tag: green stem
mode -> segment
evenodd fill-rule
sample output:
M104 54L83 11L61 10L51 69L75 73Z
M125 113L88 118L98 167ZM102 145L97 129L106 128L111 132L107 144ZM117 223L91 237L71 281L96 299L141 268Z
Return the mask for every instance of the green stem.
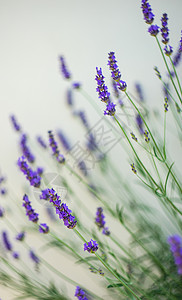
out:
M163 58L165 64L170 77L171 81L176 92L181 103L182 105L182 100L177 89L173 79L169 68L165 57L162 49L158 39L156 35L156 40L158 45Z
M165 164L169 171L170 167L167 162L166 163L161 152L150 130L150 129L145 121L145 120L142 115L141 113L135 104L125 90L125 93L127 96L132 105L133 105L138 113L142 119L152 139L156 148L158 151L161 157L164 161ZM182 193L182 189L178 181L172 171L171 170L171 175L173 178L181 193Z
M134 239L145 251L152 259L160 270L161 270L164 275L168 275L167 274L164 268L158 259L144 246L142 242L139 241L141 240L138 240L133 232L124 224L123 227L124 225L124 227L130 234Z
M138 161L141 165L142 167L145 171L150 179L154 184L157 188L158 186L158 185L150 174L145 167L138 156L138 155L135 150L125 131L115 116L114 117L114 118L117 123L124 134L126 138L134 153Z
M169 59L170 57L170 61L172 65L174 71L178 84L181 94L182 96L182 90L181 86L178 75L177 74L176 69L172 60L170 56Z

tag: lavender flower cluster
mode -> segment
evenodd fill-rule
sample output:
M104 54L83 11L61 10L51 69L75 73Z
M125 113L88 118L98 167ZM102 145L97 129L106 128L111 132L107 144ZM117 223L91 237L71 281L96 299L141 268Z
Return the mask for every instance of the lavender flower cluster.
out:
M77 222L75 219L75 217L71 214L72 212L65 203L61 203L61 199L60 197L53 188L52 189L48 189L42 190L42 192L40 196L40 199L49 200L49 202L53 204L53 205L56 209L56 214L58 214L60 219L62 219L64 223L64 224L67 228L72 229L76 226Z
M29 166L27 162L25 157L23 156L19 158L17 163L21 171L22 171L25 176L26 174L26 179L30 182L30 186L31 185L38 188L39 187L40 187L41 182L41 178L38 173L37 171L33 171Z
M181 275L182 275L182 238L178 235L173 235L168 238L168 242L170 246L170 249L173 255L175 263L177 267L178 274Z

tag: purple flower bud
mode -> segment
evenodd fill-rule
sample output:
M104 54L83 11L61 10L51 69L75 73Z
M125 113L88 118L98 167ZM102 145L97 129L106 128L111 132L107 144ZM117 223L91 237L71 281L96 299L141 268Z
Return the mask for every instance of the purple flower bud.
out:
M38 219L38 214L36 213L35 212L31 205L31 202L29 200L27 195L25 194L23 198L23 202L24 201L22 206L25 207L26 213L26 214L29 218L29 220L35 223L37 223L37 222L39 218Z
M73 88L75 89L79 89L81 87L81 83L77 82L74 82L72 85Z
M182 275L182 238L178 235L174 235L167 238L169 239L167 240L170 246L170 249L173 255L175 263L177 267L178 274L181 275Z
M5 231L2 232L2 237L5 248L9 251L13 250L12 249L12 245L9 240L8 235L9 234Z
M19 124L18 124L16 119L14 115L11 115L10 118L12 122L13 126L16 131L21 131L21 128Z
M25 237L25 232L21 232L16 235L16 240L21 241L23 241Z
M60 64L60 68L63 75L65 79L67 79L71 78L71 75L66 66L64 57L62 56L59 57Z
M42 233L48 233L49 232L49 228L46 223L41 223L39 226L39 232Z
M109 94L108 89L104 82L104 77L102 73L102 69L100 67L100 71L98 68L96 68L97 74L95 78L95 79L97 82L97 86L96 91L98 92L100 100L106 103L109 101L110 101L110 92Z
M33 163L35 160L35 156L32 154L30 149L27 144L27 138L26 134L22 134L21 137L20 144L23 155L27 158L28 162Z
M71 148L70 144L67 138L61 130L58 130L57 132L58 138L59 136L60 142L61 142L63 147L64 147L65 150L69 151Z
M75 297L76 297L80 300L88 300L88 297L87 299L85 292L80 288L82 287L77 286L75 292Z
M169 30L167 26L167 24L168 18L166 13L164 13L162 18L161 19L162 24L161 33L163 40L162 38L162 43L167 44L169 41L169 37L168 39L169 34Z
M36 255L33 250L30 250L29 253L31 259L38 265L40 262L40 260Z
M44 141L41 136L37 136L36 138L38 143L39 143L42 148L46 149L47 147L46 143Z
M67 92L67 98L66 96L67 103L69 106L73 106L73 94L71 89L68 89Z
M1 206L0 209L0 218L4 216L4 210Z
M151 25L148 29L148 33L149 32L151 36L157 36L158 32L159 34L159 28L160 30L159 26L155 25Z
M165 54L168 56L169 56L173 53L173 49L170 45L166 45L164 49Z
M97 207L95 222L99 229L103 228L101 229L103 229L102 233L106 235L109 235L110 233L107 227L105 227L105 223L106 223L104 219L105 219L105 217L103 213L103 210L100 206L98 209Z
M26 179L31 183L29 184L35 187L40 187L41 179L41 178L36 171L34 171L31 169L26 161L25 157L23 156L19 158L17 163L20 168L20 169L24 174L25 176L26 174Z
M52 131L48 131L49 137L49 145L52 150L52 155L56 157L56 160L60 163L64 163L65 161L65 159L63 155L61 154L60 153L59 148L58 150L58 146L52 133Z
M13 252L12 254L13 258L18 259L19 259L19 253L17 252Z
M98 249L98 243L95 241L93 241L92 238L89 242L84 244L84 251L88 251L90 253L95 253Z
M106 107L106 110L104 111L104 115L107 115L114 116L115 114L116 109L115 108L116 105L114 103L110 102L109 101Z
M145 22L148 24L152 24L152 23L154 20L154 13L153 15L152 10L150 4L149 5L148 0L142 0L141 3L142 3L141 6L144 17Z

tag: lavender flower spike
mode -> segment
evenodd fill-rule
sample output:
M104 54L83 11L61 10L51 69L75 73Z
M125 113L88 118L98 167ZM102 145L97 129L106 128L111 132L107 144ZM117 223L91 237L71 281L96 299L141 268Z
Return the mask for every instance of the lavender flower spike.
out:
M167 25L168 18L166 13L164 13L161 19L162 25L161 31L162 39L162 43L167 44L169 41L169 37L168 39L169 34L169 30Z
M75 297L76 297L80 300L88 300L88 297L87 299L85 292L80 288L82 287L77 286L75 292Z
M111 71L111 76L114 80L115 81L116 81L118 89L123 90L121 91L125 91L127 87L127 86L126 82L121 80L121 74L119 70L115 56L115 53L114 52L110 52L108 55L108 64Z
M39 143L42 148L46 149L47 147L46 143L44 141L41 136L37 136L36 138L38 143Z
M38 175L39 174L31 169L26 161L25 157L23 156L19 158L17 163L20 168L20 169L24 174L25 176L26 174L26 179L31 183L29 184L35 187L40 187L41 179L42 178Z
M65 60L63 56L61 56L59 57L60 63L60 68L63 75L65 79L70 79L71 77L71 75L67 68L66 63L65 65Z
M40 260L36 255L33 250L30 250L29 253L30 257L36 264L37 266L40 262Z
M88 251L90 253L95 253L98 249L98 243L95 241L91 239L89 242L84 244L84 251Z
M152 37L153 36L156 37L159 32L159 26L155 25L151 25L148 30L148 31Z
M52 153L56 158L59 163L64 163L65 161L65 160L64 156L60 154L57 143L56 142L52 133L52 131L48 131L49 137L49 144L51 148L53 153Z
M26 134L22 134L20 142L20 144L22 151L23 155L27 158L28 162L33 163L35 160L35 158L33 154L32 154L30 149L27 144L27 138Z
M16 119L14 115L11 115L10 118L12 122L13 126L16 131L21 131L21 128L19 124L18 124Z
M100 68L101 69L96 68L97 74L95 78L95 79L97 82L97 86L96 91L98 92L99 96L99 97L101 100L101 101L106 103L110 101L110 92L109 94L108 89L104 82L104 77L102 73L102 69Z
M152 23L154 20L154 13L153 15L152 10L150 4L149 5L148 0L142 0L141 2L141 6L144 17L144 19L147 24L152 24Z
M105 223L106 223L104 219L105 219L105 217L103 213L103 210L100 206L98 209L97 207L95 222L99 229L103 228L102 229L104 230L101 232L105 235L110 235L110 233L107 227L105 227Z
M64 223L64 224L67 228L72 229L76 226L77 222L74 216L72 216L71 212L72 212L65 203L61 203L61 199L60 197L53 188L51 189L42 190L42 194L40 195L40 199L50 200L48 201L51 203L53 203L53 205L56 209L56 214L58 214L60 219L62 219Z
M172 46L168 45L166 45L164 49L165 54L168 56L170 56L173 52L173 50Z
M116 109L115 108L116 105L114 103L110 102L109 101L106 107L106 110L104 111L104 115L107 115L114 116L115 114Z
M37 223L38 219L38 214L36 213L35 212L31 205L31 201L30 203L28 196L25 194L23 198L23 202L24 201L22 206L24 206L26 211L26 214L29 218L29 220L35 223Z
M177 269L179 275L182 275L182 238L178 235L173 235L168 238L168 242L171 247L170 248L171 251L173 255Z
M5 248L9 251L12 251L12 245L9 240L8 235L6 231L3 231L2 233L2 237Z

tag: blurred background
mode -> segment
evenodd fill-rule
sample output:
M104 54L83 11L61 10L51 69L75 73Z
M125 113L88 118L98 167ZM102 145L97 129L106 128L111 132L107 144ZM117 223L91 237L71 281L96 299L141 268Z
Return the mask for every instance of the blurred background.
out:
M75 123L65 102L66 92L70 84L61 75L58 56L63 54L74 81L81 82L84 90L92 97L94 102L99 102L96 92L95 67L102 67L106 79L106 83L110 84L110 73L107 66L108 52L114 51L122 74L122 79L126 81L130 92L134 94L134 84L137 82L141 83L144 91L145 100L149 108L154 109L162 100L161 87L153 69L157 65L159 70L165 73L165 69L155 41L147 32L148 26L144 21L140 6L142 1L126 0L102 0L98 1L76 0L25 0L0 0L0 104L0 169L10 180L10 184L14 185L23 179L18 177L16 162L18 155L15 133L9 121L10 114L15 114L23 129L33 139L38 133L47 139L47 131L62 128L75 144L80 138L81 133ZM159 25L161 17L164 12L168 13L170 34L170 45L177 49L181 37L182 21L181 16L182 4L181 0L149 0L155 15L155 23ZM92 108L81 95L77 93L76 100L78 107L86 109L91 123L94 124L98 121L98 117ZM12 299L11 296L3 296L2 290L2 299Z

